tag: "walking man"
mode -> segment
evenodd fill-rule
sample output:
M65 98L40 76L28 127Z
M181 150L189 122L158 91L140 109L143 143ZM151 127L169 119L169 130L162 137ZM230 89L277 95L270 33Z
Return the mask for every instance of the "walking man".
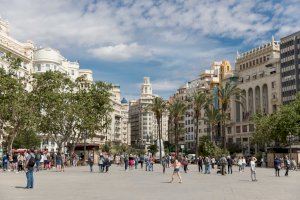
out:
M222 156L220 159L221 173L223 175L225 175L226 168L227 162L226 158L224 157L226 156Z
M233 160L230 156L227 157L227 161L228 165L227 163L228 169L228 174L232 174L232 170Z

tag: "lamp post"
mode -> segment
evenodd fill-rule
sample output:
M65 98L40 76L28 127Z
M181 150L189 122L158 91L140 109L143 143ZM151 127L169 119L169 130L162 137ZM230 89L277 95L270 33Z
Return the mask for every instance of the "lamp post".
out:
M87 132L85 129L84 136L84 164L87 159L86 158L86 148L87 144L86 143L87 136Z

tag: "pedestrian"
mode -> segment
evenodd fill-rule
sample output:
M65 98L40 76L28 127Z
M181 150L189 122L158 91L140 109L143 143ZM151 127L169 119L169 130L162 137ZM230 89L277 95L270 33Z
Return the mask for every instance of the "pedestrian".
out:
M147 156L145 156L145 171L148 171L149 167L149 157Z
M183 169L184 167L184 172L187 173L188 167L188 161L186 157L184 157L182 161Z
M99 171L100 173L104 171L104 158L102 154L101 153L98 161Z
M88 164L90 167L90 172L93 172L93 167L94 161L93 154L89 154L91 155L88 157Z
M286 169L285 176L288 176L289 171L291 162L290 161L288 156L285 156L284 162L285 168Z
M221 173L223 175L227 174L226 173L226 170L227 160L224 155L220 158L219 163L220 161Z
M149 161L149 171L154 171L154 157L152 156L150 156Z
M291 161L291 165L290 169L295 170L293 171L297 170L297 164L295 159L293 157Z
M243 162L242 164L242 159L243 158L239 157L237 163L239 168L239 172L243 171L242 170L242 166Z
M200 155L197 161L199 173L200 171L202 174L203 170L203 159Z
M181 164L176 158L173 164L174 170L172 175L172 179L171 179L170 183L172 183L174 179L174 177L176 174L179 179L179 183L182 183L182 179L180 175L180 170Z
M165 173L167 162L167 158L165 156L162 158L161 165L162 163L163 173Z
M205 174L210 174L210 171L211 161L210 157L206 156L208 157L205 157L204 162L205 170Z
M61 172L62 169L61 165L62 167L62 157L60 152L58 152L56 158L56 168L58 172Z
M232 170L233 160L229 155L227 158L227 165L228 171L227 169L228 173L228 174L232 174Z
M2 159L3 167L3 171L7 171L8 169L8 155L6 154L5 153Z
M135 169L139 168L138 167L139 161L139 157L137 156L135 156L135 160L134 165L135 163Z
M18 164L18 156L15 152L13 155L13 169L11 169L15 172L17 172Z
M281 162L279 158L277 157L275 157L274 162L275 176L281 177L280 176Z
M124 154L124 159L125 171L127 171L128 170L129 160L127 153L125 156Z
M106 174L109 170L110 164L111 166L110 160L108 156L106 156L104 160L105 172Z
M211 160L212 169L216 168L215 167L215 165L216 161L214 157L212 157Z
M140 163L141 170L142 168L143 170L143 166L145 159L143 155L141 155L139 159Z
M41 156L40 152L37 151L35 155L35 165L36 171L39 171L40 164Z
M26 159L26 165L25 163L26 169L26 174L27 184L25 188L28 189L33 189L33 185L34 181L33 173L35 164L35 157L34 152L33 150L29 150L29 154L27 154Z
M251 177L252 181L257 181L256 176L256 163L257 159L253 156L251 159L250 164Z
M9 170L7 171L12 171L13 169L13 157L10 153L8 156L9 164Z
M19 153L18 158L18 172L25 170L24 169L23 167L24 163L24 156L23 155Z
M242 157L242 171L244 172L245 167L247 163L246 164L246 160L245 157Z

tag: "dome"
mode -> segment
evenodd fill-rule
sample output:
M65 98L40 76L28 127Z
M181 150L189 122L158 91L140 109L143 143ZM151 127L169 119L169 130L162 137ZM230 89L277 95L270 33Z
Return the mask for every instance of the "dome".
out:
M124 97L121 101L122 104L127 104L128 102Z
M64 58L60 53L58 50L55 50L51 48L43 48L34 51L34 55L33 58L35 62L53 62L59 64L61 64L62 60L64 60Z

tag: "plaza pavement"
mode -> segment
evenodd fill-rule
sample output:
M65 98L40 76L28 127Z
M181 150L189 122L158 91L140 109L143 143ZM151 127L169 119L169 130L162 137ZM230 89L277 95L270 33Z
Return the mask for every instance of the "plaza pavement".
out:
M300 171L291 172L289 177L275 177L272 169L267 169L257 168L257 175L258 182L251 182L250 177L249 168L246 168L245 173L239 173L236 167L232 175L221 176L214 171L209 175L198 173L196 166L189 166L190 170L187 174L181 173L183 178L182 185L175 180L172 184L168 183L173 169L167 169L166 174L162 174L160 166L156 165L153 172L146 172L140 169L136 170L124 171L123 167L112 166L110 173L98 173L98 168L94 166L95 172L90 174L88 167L67 168L65 173L58 173L54 171L43 171L34 174L35 178L35 187L32 191L24 189L25 183L25 173L0 172L0 200L79 200L83 199L90 200L98 199L105 200L191 200L199 199L214 200L253 200L257 199L262 200L296 200L300 200Z

